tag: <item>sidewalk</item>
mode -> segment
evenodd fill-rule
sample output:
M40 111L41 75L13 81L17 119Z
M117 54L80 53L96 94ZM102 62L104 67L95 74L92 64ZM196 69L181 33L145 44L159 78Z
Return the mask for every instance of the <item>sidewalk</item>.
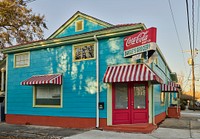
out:
M90 130L92 131L85 132L81 134L70 136L72 137L66 137L63 139L191 139L199 139L200 135L200 130L196 130L191 132L189 130L183 129L178 129L162 128L158 128L157 130L150 134L129 133L128 133L110 132L106 131Z
M72 129L53 127L42 126L24 125L12 125L4 123L0 123L0 139L139 139L137 138L146 139L199 139L200 137L200 111L187 111L189 110L181 112L181 118L179 119L168 118L161 124L160 125L158 129L153 132L149 134L132 133L114 132L108 131L92 130L88 131L86 130Z

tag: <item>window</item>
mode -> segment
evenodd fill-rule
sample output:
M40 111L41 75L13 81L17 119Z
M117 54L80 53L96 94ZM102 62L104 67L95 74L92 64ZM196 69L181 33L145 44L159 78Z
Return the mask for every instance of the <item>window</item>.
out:
M15 68L24 67L29 66L30 60L30 53L28 52L24 52L26 53L22 53L16 54L14 56L14 64Z
M33 88L35 88L34 93L34 106L51 106L60 107L61 105L61 86L59 85L37 85Z
M82 31L84 27L83 24L83 20L78 20L80 21L76 21L76 31Z
M78 61L83 60L93 59L95 58L94 55L94 44L84 44L86 45L74 46L74 61Z
M161 104L164 104L165 102L165 93L163 92L161 92L160 96L160 100Z
M145 109L146 107L146 89L145 85L135 85L134 88L134 109Z
M115 85L115 109L128 109L128 89L127 84L125 84L119 83Z

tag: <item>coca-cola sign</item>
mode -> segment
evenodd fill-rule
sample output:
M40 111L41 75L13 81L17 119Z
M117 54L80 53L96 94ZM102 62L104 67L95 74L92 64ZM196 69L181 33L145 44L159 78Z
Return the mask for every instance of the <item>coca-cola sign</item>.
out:
M141 46L148 43L152 42L156 42L156 28L152 27L152 28L147 29L132 35L124 38L124 49L125 51L136 47Z

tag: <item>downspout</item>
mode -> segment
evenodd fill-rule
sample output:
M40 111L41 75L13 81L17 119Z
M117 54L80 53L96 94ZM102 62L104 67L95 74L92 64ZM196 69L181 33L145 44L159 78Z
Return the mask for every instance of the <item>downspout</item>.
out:
M100 120L99 115L99 47L98 40L96 35L94 35L94 39L96 43L96 78L97 84L97 88L96 92L97 90L96 97L96 128L99 128L99 118Z

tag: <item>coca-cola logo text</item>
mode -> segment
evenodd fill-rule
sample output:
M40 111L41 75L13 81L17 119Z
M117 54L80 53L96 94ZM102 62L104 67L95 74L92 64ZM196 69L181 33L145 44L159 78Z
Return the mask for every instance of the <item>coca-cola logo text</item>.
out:
M134 45L138 43L141 43L142 44L150 42L150 40L148 38L148 32L150 31L147 31L139 33L136 37L128 37L126 40L126 47L129 47L130 45Z

